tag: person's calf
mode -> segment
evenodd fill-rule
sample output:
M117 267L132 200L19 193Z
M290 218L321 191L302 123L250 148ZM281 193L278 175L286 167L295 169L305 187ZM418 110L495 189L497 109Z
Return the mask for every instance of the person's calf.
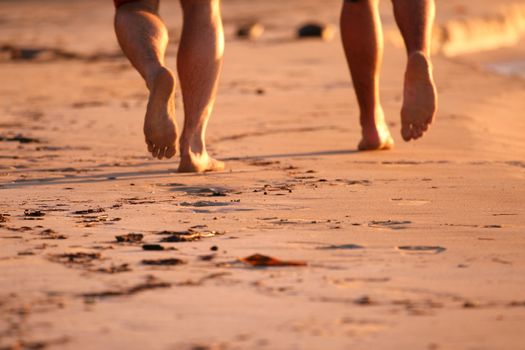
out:
M224 48L224 36L221 17L219 0L181 0L183 11L184 23L178 55L178 69L184 103L185 116L184 129L181 136L180 143L181 162L179 168L180 172L197 172L219 170L224 169L224 164L210 157L207 152L205 142L206 127L214 105L222 63Z
M197 10L201 11L206 9L213 10L219 10L220 4L220 0L180 0L182 8L185 13L187 13L190 11Z
M144 123L145 140L152 155L160 159L165 157L170 158L176 153L177 137L177 128L175 120L174 94L175 88L175 78L171 71L164 66L164 56L168 41L168 33L165 25L158 15L158 0L114 0L117 7L115 19L115 29L120 46L132 64L143 77L150 92Z

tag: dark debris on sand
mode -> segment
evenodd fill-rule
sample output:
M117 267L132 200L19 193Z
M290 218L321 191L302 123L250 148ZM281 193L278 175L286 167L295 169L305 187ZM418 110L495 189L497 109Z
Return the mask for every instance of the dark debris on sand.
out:
M4 136L0 135L0 142L18 142L23 144L32 143L40 143L40 140L39 140L35 138L27 137L22 135L10 136L12 137Z
M166 282L162 282L151 276L149 276L145 282L135 285L131 287L117 290L109 290L98 292L83 293L81 296L87 299L100 299L114 297L126 296L130 296L144 291L163 288L170 288L173 284Z
M183 231L162 231L155 234L160 235L168 236L161 239L161 242L175 243L182 242L191 242L200 240L203 238L208 238L223 234L216 231L210 231L200 232L193 228Z
M8 221L8 218L9 214L6 214L0 213L0 223L4 223Z
M307 266L306 262L302 261L294 261L280 260L272 257L259 254L254 254L244 258L238 259L244 263L250 265L254 267L281 267L302 266Z
M169 235L168 236L161 239L161 242L175 243L182 242L190 242L197 241L201 239L201 235L198 233L194 233L187 231L161 231L163 232L157 234L167 235Z
M142 260L142 264L152 266L170 266L181 265L186 264L186 261L176 258L169 258L165 259L148 259Z
M10 44L5 44L0 46L0 61L4 60L13 61L27 61L50 62L61 60L75 60L92 61L109 60L121 58L122 54L119 50L111 53L98 53L87 55L65 50L60 48L46 47L39 47L17 46Z
M34 341L18 340L14 343L9 346L4 347L0 347L0 350L38 350L47 349L51 347L56 347L62 345L64 345L71 340L66 336L60 338L49 340L40 340Z
M265 185L261 188L257 188L252 191L255 193L261 192L265 195L268 195L268 193L275 192L279 195L281 195L281 192L289 193L293 193L294 185L292 184L288 184L284 183L286 184L279 184L273 185L267 184Z
M97 260L101 260L101 253L92 253L78 252L76 253L72 253L58 254L50 255L50 261L61 263L67 266L91 266L93 261Z
M38 234L41 236L41 239L46 239L61 240L69 238L66 235L60 234L57 232L51 229L46 229L42 231Z
M207 188L202 188L195 191L191 191L190 193L201 197L226 197L230 191L230 190L222 188L215 188L209 187Z
M366 306L373 305L374 303L371 299L370 297L365 295L366 296L363 296L354 300L354 303L357 305Z
M146 251L162 251L166 249L161 245L157 244L144 244L143 246L142 244L142 249Z
M117 242L122 243L132 243L141 242L144 236L143 234L137 233L130 233L128 234L115 236Z
M106 211L102 208L96 208L92 209L80 210L72 212L72 214L77 215L86 215L96 213L101 213Z
M212 261L214 258L215 260L216 254L205 254L207 255L203 255L199 256L199 260L204 261Z
M40 210L34 210L26 209L24 212L24 216L32 218L41 217L45 216L45 212L44 212Z
M132 270L127 263L122 263L124 264L116 265L112 265L108 267L103 267L96 269L90 271L96 272L109 274L113 274L127 272L132 271Z
M101 208L89 208L91 209L80 210L72 212L73 215L77 215L80 220L78 223L84 224L85 227L91 227L97 223L112 224L116 221L120 221L120 218L109 219L109 215L105 213L105 209Z
M415 246L399 246L398 249L401 250L415 252L432 252L436 254L442 253L442 252L446 251L446 248L439 246L421 246L417 245Z

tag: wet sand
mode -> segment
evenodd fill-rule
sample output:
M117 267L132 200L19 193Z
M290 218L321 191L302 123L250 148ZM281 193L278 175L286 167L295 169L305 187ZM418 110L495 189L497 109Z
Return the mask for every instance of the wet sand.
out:
M441 104L436 123L421 141L404 143L399 133L404 50L394 38L387 36L382 88L386 116L397 145L389 152L356 152L359 135L357 108L338 35L331 41L294 39L294 29L306 20L317 19L337 27L339 1L294 0L250 3L238 0L224 1L227 50L221 87L208 135L212 155L227 162L227 170L219 173L177 174L177 161L157 161L148 156L141 129L148 94L138 75L119 53L111 28L111 5L104 1L47 1L45 8L32 1L5 1L0 4L0 44L25 49L16 60L6 48L0 56L0 349L95 349L108 348L195 349L522 349L525 318L524 272L525 124L525 82L515 77L501 76L480 68L486 55L433 58ZM438 25L462 16L479 16L494 10L495 2L457 1L440 1ZM165 1L162 12L174 37L167 61L175 68L176 38L181 29L178 3ZM235 38L236 26L256 18L267 27L265 34L255 43ZM386 32L395 30L389 2L382 3ZM183 120L179 91L177 98L178 119ZM26 49L47 48L43 53Z

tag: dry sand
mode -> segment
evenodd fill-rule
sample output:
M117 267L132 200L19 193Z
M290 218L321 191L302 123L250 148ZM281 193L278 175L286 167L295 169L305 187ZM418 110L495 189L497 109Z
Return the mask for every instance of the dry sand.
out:
M56 48L32 60L12 61L4 51L0 65L0 254L0 349L451 349L524 349L525 313L525 186L525 81L481 70L486 53L451 59L441 55L434 57L441 104L437 122L421 142L404 144L398 134L404 51L393 38L387 42L382 84L384 107L398 145L392 152L355 152L359 136L357 109L338 36L331 42L294 40L293 29L305 20L318 19L337 26L339 1L294 0L249 2L244 0L224 0L224 10L228 41L223 79L209 135L213 155L227 162L227 172L177 175L177 161L156 161L148 157L141 130L147 96L143 83L118 52L111 25L112 11L110 1L24 1L0 1L0 44ZM513 1L456 1L438 1L439 26L459 17L482 16ZM258 42L237 41L233 34L237 25L257 17L267 28ZM257 253L307 264L303 266L256 268L238 260ZM162 11L175 38L180 29L180 12L176 2L165 1ZM382 3L386 31L395 30L389 2ZM141 232L143 242L117 243L115 236ZM161 244L165 251L144 251L141 244ZM167 59L174 68L176 39ZM169 258L160 267L143 261ZM171 241L194 237L192 242L160 242L168 237Z

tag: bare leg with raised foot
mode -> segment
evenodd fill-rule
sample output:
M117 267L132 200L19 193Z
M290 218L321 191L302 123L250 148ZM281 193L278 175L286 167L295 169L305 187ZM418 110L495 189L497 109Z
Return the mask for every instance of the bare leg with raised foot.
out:
M164 57L168 39L166 27L158 15L158 0L142 0L124 4L118 7L115 18L115 29L120 46L125 54L144 79L150 92L144 124L145 139L149 150L158 159L174 157L176 150L177 128L175 118L174 94L175 86L175 79L170 70L164 66Z
M343 7L341 15L341 34L346 57L350 70L360 110L360 122L362 130L362 139L358 146L358 150L383 150L392 148L394 143L385 120L379 94L379 77L383 51L383 44L382 29L378 11L378 0L361 0L352 2L345 1Z
M405 75L404 90L404 98L401 113L402 128L401 133L404 140L408 141L420 138L434 120L437 108L437 93L432 73L432 64L430 58L430 51L432 28L435 12L435 5L433 0L393 0L395 17L405 42L408 58Z
M224 48L224 38L219 0L181 0L184 22L181 40L178 55L178 71L183 97L185 116L184 127L180 141L181 162L179 168L179 172L194 172L215 171L224 169L224 163L210 157L206 148L206 130L208 122L215 100L219 76L221 71Z

